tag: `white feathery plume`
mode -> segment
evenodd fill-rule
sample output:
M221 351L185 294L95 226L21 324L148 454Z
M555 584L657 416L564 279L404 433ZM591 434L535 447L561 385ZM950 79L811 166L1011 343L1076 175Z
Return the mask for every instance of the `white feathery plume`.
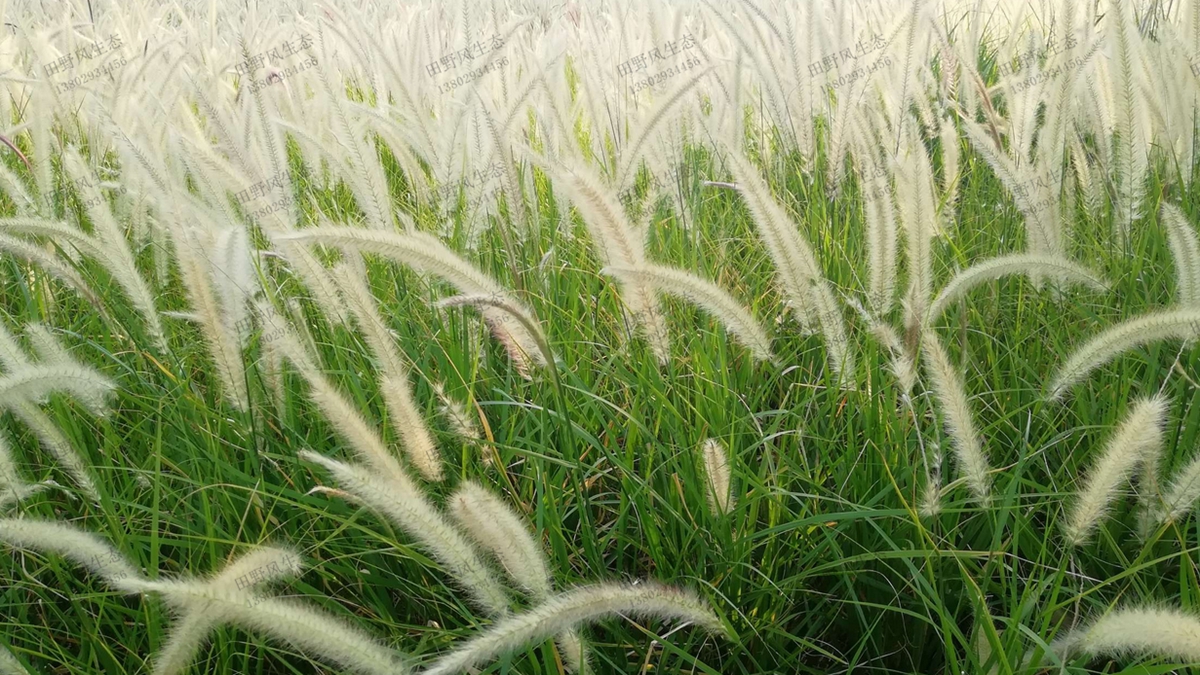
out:
M497 309L518 323L533 340L539 351L540 361L549 365L555 362L549 346L549 341L535 317L522 307L506 296L490 295L458 295L438 301L435 306L442 308L468 306L475 307L483 311L485 319L490 323L495 320ZM527 360L523 355L517 364L523 375L528 379L528 372L521 367ZM510 352L521 349L520 345L510 344L505 346Z
M360 458L375 471L390 477L401 475L403 471L395 457L384 444L378 433L351 402L338 389L335 385L319 372L304 372L300 372L310 386L310 397L332 425Z
M254 303L254 314L261 322L262 330L259 342L262 355L257 364L259 372L266 385L278 415L282 418L286 392L283 375L283 363L286 357L273 338L274 334L269 331L285 331L284 323L275 315L275 309L262 299Z
M272 237L272 244L282 257L287 259L298 276L304 283L316 304L333 323L344 326L349 320L349 313L340 301L335 282L330 278L330 272L308 248L296 242L284 240L285 235L275 233Z
M840 307L811 247L801 236L795 224L775 199L755 169L735 152L730 151L727 155L739 189L748 205L758 232L775 264L777 277L800 322L805 325L813 317L819 324L826 340L830 366L843 385L849 385L853 381L854 363Z
M758 360L771 360L770 339L752 314L722 288L695 275L676 269L651 263L645 263L636 268L615 266L611 265L601 270L601 274L610 274L618 278L636 279L662 293L676 296L699 305L724 324L729 333L736 337Z
M381 370L390 375L407 373L407 369L395 344L395 337L385 323L380 313L378 304L368 285L361 260L353 263L343 263L330 270L330 276L335 282L366 340L367 345L375 357Z
M1062 661L1080 654L1094 658L1105 656L1147 655L1188 662L1200 661L1200 619L1179 609L1139 608L1125 608L1112 611L1086 626L1071 631L1051 644L1051 649Z
M1152 132L1141 81L1145 68L1142 59L1142 37L1135 22L1133 2L1129 0L1110 0L1104 14L1108 34L1111 38L1113 81L1116 112L1116 137L1115 166L1117 193L1114 197L1114 225L1119 241L1128 242L1133 221L1140 218L1145 179L1149 168L1149 152Z
M227 572L207 581L186 577L174 580L150 580L140 573L110 544L98 536L61 523L30 519L0 519L0 540L16 548L60 555L90 570L115 589L127 594L159 593L166 602L184 613L185 625L176 627L176 632L183 631L177 640L169 641L169 652L160 673L180 672L191 661L185 657L204 643L199 637L200 619L187 620L200 612L209 629L218 624L233 624L268 635L304 652L326 659L353 672L368 675L392 675L409 672L407 667L389 650L361 631L304 604L256 594L250 586L298 572L298 558L289 550L272 548L250 554L234 562ZM269 567L247 583L239 581L258 563ZM282 563L284 567L272 569L267 561L273 559Z
M619 190L628 187L636 174L635 169L649 149L645 146L660 124L668 119L670 110L678 104L696 85L701 79L708 75L712 67L700 69L658 100L655 105L636 126L631 139L621 151L620 165L617 174L616 184Z
M706 484L706 493L710 510L715 515L727 514L736 502L733 492L731 477L731 463L729 454L721 442L713 437L702 442L700 450L704 476Z
M46 325L32 322L25 327L25 332L29 339L33 352L39 363L58 366L76 364L76 361L53 334Z
M656 617L691 622L710 632L723 633L722 623L703 601L690 593L649 582L641 582L636 585L618 584L602 584L577 588L554 597L529 611L500 620L491 628L433 663L424 671L425 675L450 675L470 669L496 657L544 640L566 629L615 615Z
M6 369L19 368L30 364L30 360L18 342L15 336L0 322L0 364Z
M933 519L942 511L943 484L942 475L942 467L943 457L940 451L940 446L935 443L931 443L924 456L925 468L927 481L922 490L918 512L921 517Z
M95 172L91 170L73 147L67 147L63 155L63 169L75 188L80 194L82 204L93 226L93 239L102 255L98 256L131 300L137 310L144 318L152 336L160 348L165 344L164 334L154 301L154 295L137 270L133 255L128 246L122 229L111 211L109 203L97 186L100 182Z
M475 482L465 481L449 499L451 515L476 544L493 555L511 579L523 588L534 601L543 602L549 599L553 590L551 577L545 554L517 513L498 497ZM576 631L565 631L558 636L560 651L575 673L586 670L586 658L582 641Z
M176 233L177 239L175 249L186 293L193 308L200 320L199 325L204 338L210 349L222 389L228 397L231 404L238 410L247 410L249 403L249 395L245 375L245 366L242 355L241 342L233 329L229 316L218 301L213 290L211 267L202 261L204 247L197 232L182 230Z
M1083 197L1083 204L1088 213L1095 214L1100 210L1103 198L1103 182L1089 162L1089 153L1085 150L1079 134L1070 134L1069 139L1070 155L1075 177L1078 182L1080 191Z
M1195 508L1197 500L1200 500L1200 455L1192 459L1186 466L1179 470L1173 479L1163 499L1162 504L1149 515L1156 524L1167 522L1176 522Z
M985 159L997 177L1009 192L1025 223L1027 253L1031 254L1061 257L1066 256L1056 194L1046 188L1038 187L1042 180L1028 162L1018 163L995 144L996 140L977 122L963 118L963 129L976 152ZM1035 275L1035 284L1039 281Z
M212 254L207 258L211 266L213 283L226 325L234 331L239 342L243 347L247 340L250 311L250 304L259 288L259 281L256 275L252 255L256 255L247 229L239 224L222 229L213 237Z
M39 408L35 401L23 397L12 401L9 407L13 414L31 429L50 453L54 455L64 470L88 498L99 503L100 497L94 480L86 467L81 455L49 416ZM35 350L42 361L49 357L51 364L57 367L70 367L79 365L45 327L38 324L26 326ZM7 329L0 324L0 362L10 371L28 368L33 365Z
M149 324L151 335L160 346L165 344L161 325L149 290L133 266L131 253L124 249L124 244L107 244L92 235L58 221L38 219L34 217L12 217L0 220L0 249L4 249L5 240L10 246L12 255L26 258L33 263L42 265L48 273L58 277L81 291L86 298L98 304L100 300L78 273L30 241L17 237L10 237L8 233L33 237L43 237L68 250L73 249L101 263L131 298L136 308Z
M145 580L137 570L108 542L99 536L60 522L21 518L23 519L0 519L0 540L16 548L60 555L88 569L102 578L113 587L125 593L138 593L142 591Z
M1088 473L1085 484L1069 513L1064 528L1064 535L1069 545L1078 546L1086 542L1091 533L1103 518L1122 484L1128 481L1139 466L1146 462L1155 467L1162 443L1162 430L1167 412L1167 401L1161 395L1136 402L1119 425Z
M475 440L480 440L484 437L477 424L463 403L447 394L444 387L441 383L435 382L433 386L435 394L442 403L439 410L448 423L455 434L464 438Z
M947 117L941 121L940 147L942 152L942 169L943 173L941 188L943 195L943 224L952 223L957 199L957 192L960 176L960 148L957 128L953 117Z
M1161 211L1162 219L1176 270L1176 303L1183 307L1200 307L1200 243L1195 230L1179 207L1168 202L1164 202Z
M323 373L308 351L302 345L294 330L272 311L263 306L264 331L274 336L271 341L272 347L293 363L299 373L309 385L309 396L336 431L353 451L373 470L384 476L407 480L407 476L394 455L390 452L377 432L358 410Z
M345 86L339 82L331 84L326 68L317 68L319 78L325 96L323 100L333 113L331 128L336 140L328 146L339 150L339 156L330 156L337 163L348 162L350 166L340 174L352 191L371 228L391 231L394 226L393 216L396 212L392 205L387 183L376 150L370 141L364 142L363 135L369 135L365 121L351 120L343 103L345 96L339 95L338 88ZM324 152L326 144L319 142L316 147ZM327 52L321 55L322 60L328 59Z
M379 364L379 387L392 418L392 425L400 434L403 448L410 461L427 480L438 481L442 479L442 463L435 443L413 396L406 366L394 344L394 339L385 325L364 278L348 265L334 270L333 274L355 318Z
M1028 255L1019 253L991 258L975 264L955 275L931 303L927 315L926 326L935 322L950 304L981 284L1013 274L1041 274L1079 283L1101 291L1107 289L1107 284L1094 273L1082 266L1059 256L1033 253Z
M551 171L555 183L561 182L563 190L582 217L603 264L625 268L638 269L645 264L645 231L631 223L615 191L605 185L592 169L579 165ZM617 277L621 290L621 297L630 315L643 331L659 363L665 363L669 357L669 340L662 318L658 300L652 288L640 279Z
M26 484L19 475L11 455L11 451L5 435L0 434L0 508L6 508L9 503L19 501L40 491L45 486L41 484Z
M94 502L99 503L100 497L95 481L83 460L82 455L48 415L31 402L22 401L15 404L12 408L13 413L35 433L41 442L60 464L64 472L68 474L82 492Z
M897 227L895 203L892 196L890 183L883 178L863 181L867 183L862 190L868 259L869 289L868 295L869 305L874 312L883 315L891 311L895 298L897 251ZM873 160L869 165L873 168L873 175L884 171L884 164Z
M990 469L975 422L962 377L954 367L936 335L931 330L924 334L921 342L925 356L925 370L941 407L948 434L952 440L958 470L965 480L974 498L986 504L990 499L991 482L988 474Z
M865 308L857 299L851 298L846 301L860 316L870 332L890 353L889 368L901 386L902 398L909 399L915 386L917 378L917 363L916 354L906 349L902 339L895 329Z
M108 400L116 384L92 368L75 363L68 365L31 365L15 369L0 378L0 407L12 407L23 401L42 403L50 394L60 392L70 394L94 414L101 416L108 410Z
M101 299L74 269L65 264L50 252L30 242L20 238L0 233L0 250L37 266L50 275L57 278L73 288L96 307L104 307Z
M449 499L451 513L462 528L479 546L493 555L512 579L534 598L543 598L551 592L551 577L544 554L518 515L500 499L473 481L464 481Z
M1070 387L1084 380L1090 372L1129 350L1156 341L1174 339L1190 340L1200 337L1200 309L1195 307L1154 312L1130 319L1109 328L1091 339L1071 355L1057 373L1048 387L1048 397L1052 400L1060 400Z
M914 124L906 124L902 155L897 167L895 192L899 216L906 236L907 270L910 283L905 295L906 329L910 340L914 340L918 334L933 294L933 256L932 243L940 227L935 211L934 181L932 166L923 143Z
M105 246L94 237L61 221L30 217L13 217L0 219L0 230L10 234L31 237L43 237L66 249L68 244L78 253L96 258L109 267L116 266L115 262L109 257Z
M330 245L356 252L377 254L409 266L420 272L437 275L467 295L492 295L505 298L515 306L521 306L501 285L460 257L436 238L425 233L413 232L403 234L350 227L322 226L278 237L280 241ZM521 324L505 311L492 309L484 313L489 317L489 325L514 359L524 368L527 359L538 365L545 365L535 340Z
M409 460L425 479L436 482L443 479L443 466L440 454L412 393L412 388L406 376L402 374L381 376L379 387L390 412L394 419L392 424L398 431L401 437L403 447Z
M313 654L356 673L367 675L403 675L412 672L395 653L358 628L348 625L322 611L293 600L259 596L245 592L192 584L150 582L146 590L161 592L168 603L185 606L194 603L207 603L212 613L223 623L230 623L277 639L305 653Z
M211 611L208 603L185 599L180 604L181 611L164 645L154 659L154 675L176 675L185 671L194 660L197 652L202 647L211 632L220 622L221 611ZM274 581L298 575L302 570L302 562L299 555L291 549L263 545L243 555L231 562L209 582L212 587L227 591L248 589Z
M427 499L407 475L383 476L358 466L336 461L310 451L301 451L300 458L319 464L329 472L347 493L381 514L422 543L436 559L446 566L452 577L471 594L478 605L494 617L507 614L509 599L503 588L467 541Z

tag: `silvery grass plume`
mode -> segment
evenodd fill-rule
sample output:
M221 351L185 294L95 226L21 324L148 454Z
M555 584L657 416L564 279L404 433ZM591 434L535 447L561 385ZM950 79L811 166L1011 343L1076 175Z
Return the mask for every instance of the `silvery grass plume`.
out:
M550 169L553 180L559 183L586 225L593 244L603 265L619 269L640 270L646 263L645 246L646 230L633 224L627 215L615 191L605 184L591 168L576 164L572 166ZM643 278L615 275L620 287L620 296L630 317L642 331L660 364L665 364L669 358L669 335L663 323L661 308L653 287Z
M378 363L380 389L392 419L392 425L400 434L403 448L410 462L427 480L440 481L443 475L442 463L435 443L413 395L406 365L397 349L393 335L383 322L377 304L362 273L351 265L344 265L335 269L332 274L349 306L355 319Z
M1084 544L1105 515L1121 486L1131 478L1140 465L1156 466L1162 443L1162 432L1167 412L1167 400L1160 395L1135 403L1117 428L1088 474L1085 484L1069 513L1064 528L1064 537L1072 547Z
M281 197L270 207L257 209L248 216L267 238L272 248L289 261L291 270L305 286L316 304L338 325L345 325L351 317L338 300L337 288L325 266L306 246L280 240L281 236L295 231L295 224L302 219L301 201L293 197L287 145L291 137L298 141L301 154L310 144L312 137L301 124L291 125L274 118L276 99L253 92L240 105L240 111L227 116L224 111L213 106L203 91L196 91L196 97L203 108L205 123L202 130L189 115L196 140L181 154L188 169L207 189L207 201L196 200L176 185L150 191L162 210L173 214L177 203L189 203L189 216L207 218L212 231L228 232L227 223L245 219L230 213L227 204L231 194L242 190L257 179L267 180L280 175L288 179L281 187ZM378 182L370 182L364 193L363 175L371 172L347 152L335 153L345 148L335 136L325 142L317 142L317 156L306 156L310 166L320 166L325 159L338 168L349 164L353 169L336 174L349 188L373 225L384 222L378 215ZM214 262L214 275L227 274L233 278L246 266L228 257ZM318 116L326 108L324 99L308 99ZM215 132L220 155L210 147L209 136ZM191 161L192 156L201 156L205 161ZM209 164L218 168L207 172ZM330 125L341 131L341 124ZM216 95L224 88L218 85ZM235 138L239 131L244 137Z
M36 266L50 276L62 281L79 293L95 307L103 307L103 301L77 271L44 248L22 238L0 233L0 250L14 257Z
M411 463L426 480L437 482L443 479L442 459L412 391L412 386L405 374L383 374L380 379L380 390L393 418L392 424L400 434L402 445Z
M1181 307L1200 307L1200 243L1195 230L1184 214L1181 208L1165 201L1161 209L1161 217L1176 270L1176 304Z
M381 515L416 539L434 558L444 565L450 576L470 594L477 605L492 616L502 616L508 613L509 598L492 571L479 557L473 548L403 471L397 474L382 474L361 465L337 461L311 451L301 451L300 458L318 464L330 474L346 493Z
M902 338L896 330L865 307L855 298L846 298L847 304L858 313L866 325L868 330L889 352L889 369L896 378L901 387L901 399L907 402L911 400L911 396L917 380L917 354L905 348Z
M439 411L450 427L453 433L465 439L478 440L483 439L483 434L475 420L468 411L465 404L449 395L445 390L444 384L434 381L433 386L434 392L441 403Z
M182 599L176 605L177 619L165 645L154 660L154 675L175 675L185 672L213 630L222 623L222 612L204 600ZM223 570L208 581L208 586L221 591L243 591L298 575L302 572L302 561L297 553L289 549L263 545L230 562ZM251 596L246 602L251 607L262 598Z
M514 306L521 306L500 284L460 257L433 236L421 232L399 233L367 230L359 228L324 225L278 237L281 241L308 244L324 244L359 253L373 253L411 267L419 272L435 275L456 287L462 294L504 297ZM530 364L546 365L534 339L518 320L503 310L492 308L485 311L489 326L522 373L527 373Z
M1140 655L1152 656L1188 662L1200 662L1200 621L1194 615L1178 609L1126 608L1112 611L1084 627L1073 630L1050 644L1051 651L1062 661L1081 656L1092 658Z
M1161 504L1149 505L1145 518L1147 524L1154 525L1178 521L1195 508L1197 502L1200 498L1200 455L1196 455L1188 464L1178 471L1162 497Z
M1112 70L1116 117L1114 130L1116 138L1114 162L1116 185L1114 200L1114 225L1118 241L1128 244L1133 222L1140 217L1145 182L1149 169L1148 149L1152 144L1151 117L1142 88L1145 69L1141 36L1136 21L1134 3L1129 0L1110 0L1104 14L1111 49L1110 60Z
M1052 278L1075 282L1099 291L1107 290L1107 284L1094 273L1082 266L1060 256L1040 254L1013 254L991 258L975 264L955 275L930 304L925 322L927 326L935 322L950 304L980 285L1013 274L1028 274L1033 278L1043 274Z
M676 128L664 123L670 121L672 109L680 106L686 95L714 69L710 66L698 70L678 84L656 101L653 107L632 124L628 142L622 147L615 184L619 191L630 187L643 160L654 161L651 152L654 146L649 141L666 135Z
M9 444L7 438L4 434L0 434L0 509L4 509L11 504L22 500L42 490L46 484L28 484L20 476L13 461Z
M609 266L601 270L601 274L610 274L616 278L636 279L663 294L673 295L696 304L711 314L759 360L771 360L770 340L765 331L749 311L722 288L695 275L676 269L651 263L645 263L636 268Z
M714 516L727 514L736 502L731 481L731 462L729 454L723 444L715 438L709 438L702 443L700 449L703 472L706 484L706 494L710 510Z
M1043 163L1034 164L1021 156L1021 152L1026 149L1014 141L1010 150L1015 157L997 147L999 141L985 130L984 126L970 119L963 118L962 124L967 137L976 151L987 163L1012 197L1025 225L1027 254L1037 257L1063 258L1066 252L1059 208L1058 189L1051 180L1044 180L1044 174L1052 173L1051 168ZM1037 287L1041 287L1041 269L1026 270ZM1038 102L1036 95L1025 99L1032 104ZM1028 120L1026 127L1032 129L1032 120Z
M108 402L116 384L94 369L77 363L63 365L44 365L36 364L12 369L0 379L0 408L16 408L23 402L41 404L53 393L69 394L96 416L104 416L108 410Z
M31 519L1 519L0 540L15 548L61 555L103 579L112 588L126 594L157 593L181 615L161 655L156 660L155 675L179 674L188 666L214 627L228 623L272 638L305 653L363 675L393 675L410 671L396 655L360 630L308 605L257 593L253 585L297 574L300 566L298 555L287 549L262 548L239 559L210 580L185 577L165 581L146 578L122 554L98 536L61 523ZM248 573L251 583L243 583Z
M132 301L136 309L146 322L152 338L160 350L166 347L164 333L154 301L154 295L137 270L136 264L122 227L99 188L100 181L94 170L87 166L75 148L69 147L64 151L63 164L64 172L79 193L80 200L92 226L92 239L99 245L100 253L97 257L105 266Z
M948 435L952 439L957 468L974 498L986 505L990 500L991 483L989 475L990 468L974 419L961 374L955 369L935 333L927 330L921 341L925 358L925 370L941 408Z
M325 143L318 141L312 144L314 148L327 157L337 166L346 167L339 175L349 187L370 228L388 231L394 228L394 218L400 215L392 205L384 168L381 163L366 121L352 118L346 109L343 82L330 79L328 67L318 67L317 72L322 96L318 98L331 114L329 129L333 132L333 142ZM330 54L324 42L323 35L318 33L322 63L330 62ZM289 124L288 129L300 136L307 136L303 130ZM324 23L318 29L336 30L332 23Z
M771 194L765 182L759 177L757 170L735 152L726 153L737 184L749 208L759 235L775 263L777 277L792 310L802 326L819 325L825 338L830 367L842 386L851 386L853 381L854 363L840 306L813 250L800 234L795 224Z
M1200 498L1200 457L1196 457L1179 471L1162 497L1162 503L1152 508L1145 514L1146 524L1155 525L1171 522L1176 522L1193 509Z
M71 249L100 263L132 301L135 309L145 320L151 336L159 350L165 348L165 338L152 293L138 272L122 229L111 211L109 203L97 186L100 182L94 172L88 168L73 148L67 148L63 157L64 171L79 194L79 200L93 227L91 234L61 221L30 217L0 218L0 249L6 249L15 256L26 258L84 292L85 296L99 306L100 300L76 272L34 246L26 237L44 238L65 249Z
M56 458L62 468L85 495L94 502L101 501L95 481L78 450L48 415L39 408L36 401L18 397L10 402L9 408L17 418L33 431L43 446ZM18 344L15 338L4 326L0 324L0 363L6 371L13 372L33 367L39 362L58 368L80 367L91 372L93 377L98 374L80 365L45 328L37 324L31 324L26 328L37 356L36 361L28 357Z
M267 307L262 307L263 329L272 335L272 346L291 362L309 385L309 396L345 443L356 453L363 462L382 477L405 482L410 480L395 456L386 446L371 424L329 378L324 375L318 363L305 348L291 326Z
M1107 329L1087 342L1070 356L1052 380L1048 388L1048 399L1060 400L1069 388L1085 379L1091 371L1107 363L1128 350L1157 341L1173 339L1191 340L1200 335L1200 308L1182 308L1154 312L1127 320Z
M927 481L923 489L918 510L919 516L927 518L934 518L941 512L943 491L942 478L942 464L944 460L939 443L930 442L927 447L922 449Z
M40 323L30 323L25 328L25 333L30 343L31 352L37 361L42 364L59 366L72 364L77 362L70 354L68 350L58 341L49 327ZM6 358L0 354L0 363Z
M465 306L474 307L483 311L485 318L493 314L491 310L499 310L518 322L521 326L533 339L543 363L553 366L555 360L550 348L548 339L538 321L525 309L506 296L491 294L489 295L459 295L444 299L435 304L440 308L461 307Z
M544 640L567 629L612 616L639 616L678 620L693 623L710 632L720 634L725 632L721 622L704 601L690 593L650 582L641 582L635 585L623 584L601 584L576 588L553 597L532 610L500 620L490 629L433 663L423 672L427 675L450 675L468 670L496 657Z
M517 513L499 498L475 482L465 481L450 498L450 510L456 521L478 546L491 554L500 564L511 579L524 589L531 599L539 603L549 600L553 592L552 580L545 554ZM569 630L559 634L557 640L559 648L572 672L586 673L589 669L587 656L583 642L575 631Z
M907 266L909 285L904 297L906 341L915 348L933 293L933 240L939 234L940 224L937 220L935 186L932 165L924 144L914 124L906 124L897 168L895 192L898 212L905 235Z
M290 360L279 342L272 338L276 336L291 333L291 328L276 312L275 308L263 298L254 304L254 315L259 321L261 328L259 343L262 358L256 363L258 371L263 378L275 406L277 415L283 417L287 390L284 379L284 363ZM312 363L305 352L301 350L295 356L304 358L307 365Z
M1071 165L1074 169L1073 175L1079 186L1079 190L1082 194L1084 207L1089 214L1098 214L1101 208L1104 196L1104 182L1102 178L1102 169L1098 166L1093 166L1092 154L1087 151L1077 134L1070 134L1068 144L1070 149Z
M184 287L203 337L209 348L222 389L235 409L245 411L249 405L249 396L241 343L234 326L231 314L224 309L214 290L214 268L205 253L204 234L191 228L182 228L173 233L176 238L175 252L180 268Z
M1089 31L1079 30L1079 8L1073 3L1063 3L1061 12L1055 21L1054 34L1066 36L1065 47L1047 61L1044 72L1062 64L1068 65L1061 69L1062 76L1047 82L1044 90L1046 103L1042 126L1036 135L1038 148L1055 148L1050 153L1037 152L1037 161L1043 166L1056 162L1061 165L1064 151L1069 149L1072 155L1081 135L1076 132L1075 117L1078 113L1074 99L1079 87L1080 75L1088 71L1082 66L1092 59L1101 58L1102 40L1088 40ZM1031 153L1034 134L1030 131L1026 133L1028 151L1025 156ZM1034 120L1029 123L1030 128L1036 125L1037 102L1030 105L1034 110ZM1064 200L1068 205L1074 202L1073 195L1068 194ZM1062 187L1070 189L1074 186L1068 179ZM1072 68L1070 64L1080 64Z
M897 263L897 225L896 210L891 184L887 178L895 171L889 169L890 165L868 155L867 168L873 175L884 174L883 178L872 180L864 179L863 196L865 239L868 256L868 302L871 309L878 314L885 315L891 311L895 298Z
M956 122L957 116L950 115L942 119L939 145L942 152L942 180L941 185L943 206L942 217L943 229L952 224L955 212L959 182L961 178L960 161L961 150Z

